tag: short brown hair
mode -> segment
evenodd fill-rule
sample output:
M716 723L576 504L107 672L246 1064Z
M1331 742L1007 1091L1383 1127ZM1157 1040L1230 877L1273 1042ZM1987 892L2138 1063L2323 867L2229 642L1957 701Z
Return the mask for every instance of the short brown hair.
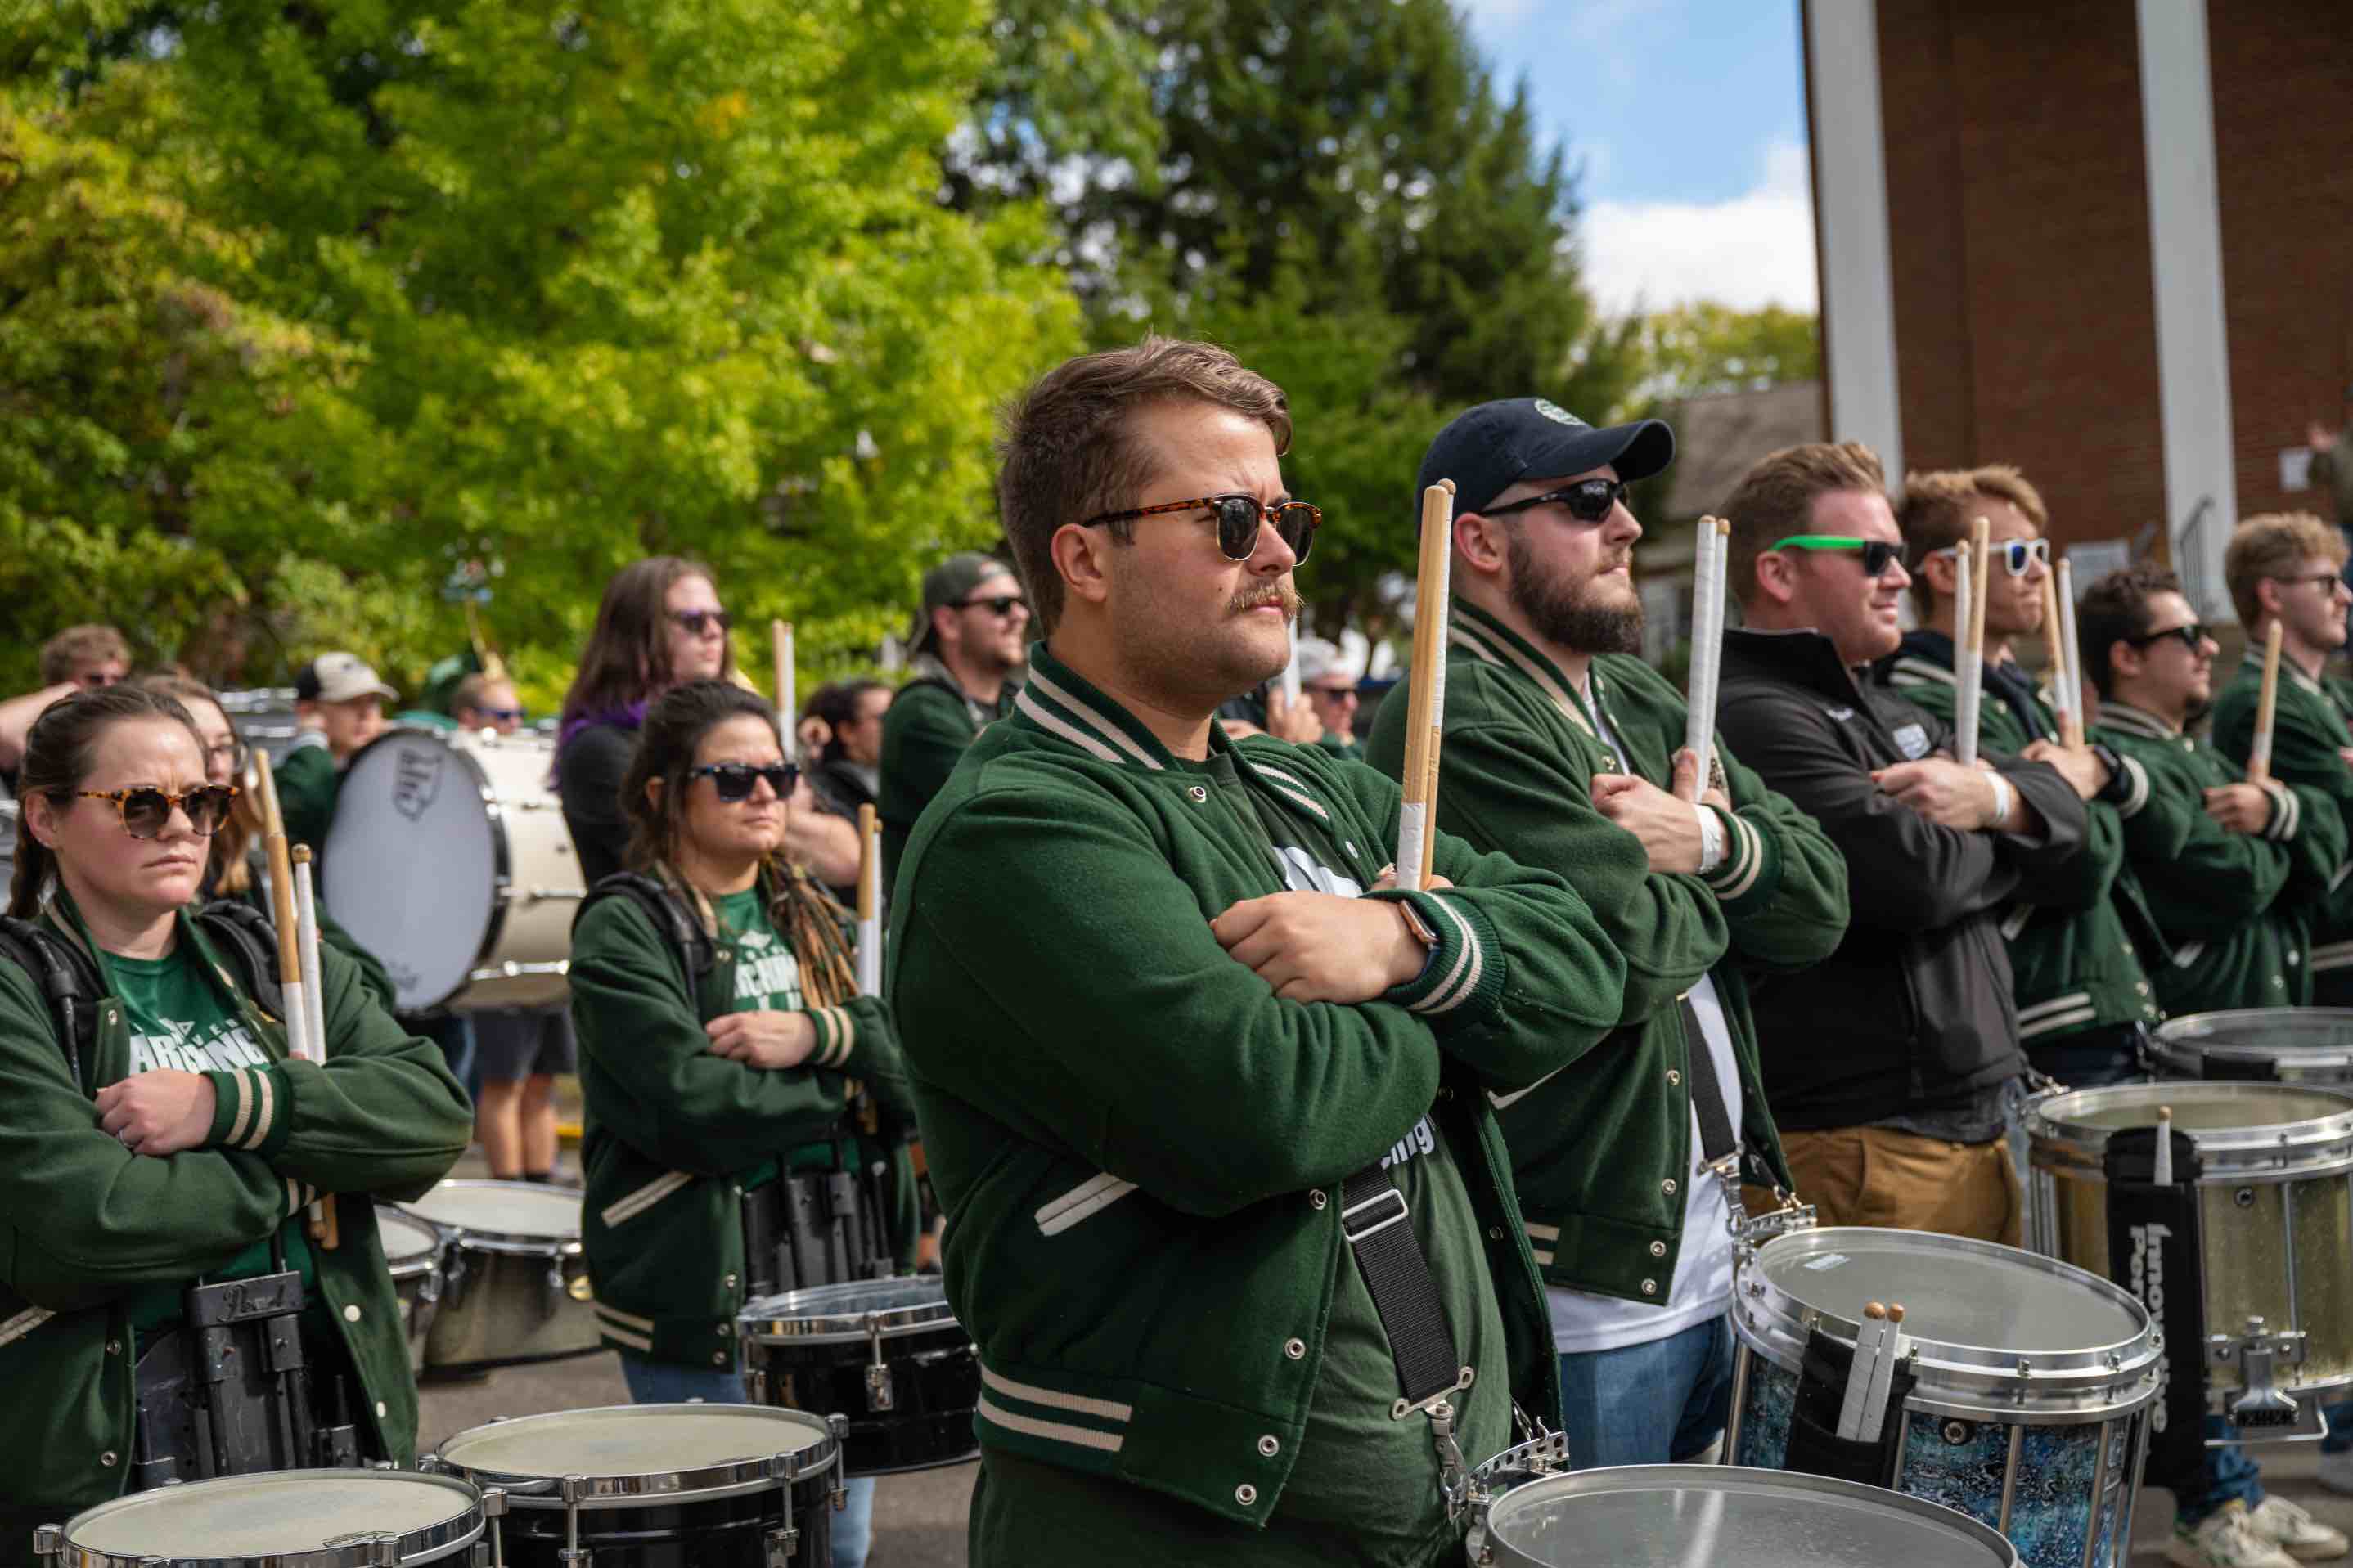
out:
M1741 603L1750 602L1756 592L1755 563L1774 540L1808 531L1813 502L1820 496L1847 490L1884 494L1884 472L1877 457L1866 445L1849 443L1809 443L1783 448L1767 455L1750 468L1724 504L1723 514L1731 525L1727 563L1731 590Z
M2227 543L2224 558L2225 581L2241 624L2253 631L2263 613L2257 598L2257 585L2265 579L2279 580L2292 574L2302 560L2323 556L2341 570L2348 559L2348 547L2340 530L2310 512L2261 514L2242 521Z
M2109 659L2116 641L2139 641L2147 637L2152 618L2149 603L2158 594L2181 592L2178 575L2156 563L2144 561L2110 572L2094 582L2084 593L2078 606L2079 653L2084 671L2103 699L2113 696L2114 672Z
M1895 515L1905 543L1905 563L1913 576L1909 591L1916 608L1924 614L1933 609L1935 594L1921 567L1930 555L1967 539L1981 500L2009 501L2041 532L2048 530L2048 512L2039 493L2016 468L2007 465L1989 465L1972 468L1906 474L1904 489L1894 503Z
M69 627L46 641L39 652L40 679L46 687L74 679L78 670L86 666L117 658L127 667L131 660L129 646L120 632L111 626L90 624Z
M1074 357L1043 375L1008 406L1005 416L997 490L1001 523L1042 635L1053 632L1062 609L1062 585L1052 558L1052 541L1059 529L1106 510L1118 510L1152 477L1148 456L1130 436L1130 422L1136 410L1158 402L1201 402L1237 412L1267 426L1279 455L1288 450L1293 432L1285 395L1275 384L1244 367L1230 352L1212 344L1149 335L1134 346ZM1123 544L1133 541L1133 524L1114 524L1110 531Z

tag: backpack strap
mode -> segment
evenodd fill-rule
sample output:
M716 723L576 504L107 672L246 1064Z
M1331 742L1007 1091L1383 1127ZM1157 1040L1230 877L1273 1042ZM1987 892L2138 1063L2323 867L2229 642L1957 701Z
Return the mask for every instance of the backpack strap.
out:
M682 978L691 999L698 995L700 981L711 972L716 962L714 944L692 915L659 880L639 872L617 872L596 882L574 916L573 928L575 934L580 919L599 900L610 897L623 897L637 904L659 934L670 941L678 955Z
M232 897L216 900L196 912L195 919L206 936L228 953L237 964L248 998L269 1017L283 1021L285 1015L283 987L278 973L277 934L273 923L261 911L242 900Z
M0 915L0 953L19 965L32 977L50 1009L51 1018L76 1087L86 1094L90 1092L83 1079L82 1063L86 1054L94 1062L97 1040L98 1002L103 992L103 982L87 954L72 944L28 921Z

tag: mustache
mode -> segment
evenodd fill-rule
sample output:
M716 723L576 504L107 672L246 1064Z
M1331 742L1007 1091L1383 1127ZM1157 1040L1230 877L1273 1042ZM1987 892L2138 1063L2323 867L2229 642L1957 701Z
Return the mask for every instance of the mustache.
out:
M1294 590L1281 584L1244 591L1229 601L1229 616L1237 616L1265 605L1278 605L1283 610L1286 619L1295 619L1303 606L1303 601Z

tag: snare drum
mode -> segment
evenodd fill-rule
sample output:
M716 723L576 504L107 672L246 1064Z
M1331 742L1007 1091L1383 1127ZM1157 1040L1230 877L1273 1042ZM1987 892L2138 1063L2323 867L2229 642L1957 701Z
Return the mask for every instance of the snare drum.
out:
M2257 1081L2353 1089L2353 1008L2278 1008L2222 1011L2180 1016L2155 1029L2150 1048L2168 1077L2216 1080Z
M1470 1564L1524 1568L2018 1568L2021 1558L1998 1532L1978 1521L1918 1498L1847 1481L1777 1471L1691 1465L1661 1465L1587 1470L1535 1479L1479 1503L1465 1548Z
M178 1484L124 1496L88 1510L61 1526L45 1526L35 1532L35 1553L62 1568L389 1568L457 1561L483 1536L491 1509L472 1486L452 1479L388 1470L329 1469L284 1471Z
M413 1373L424 1371L426 1343L440 1294L443 1243L440 1234L429 1224L391 1207L379 1207L376 1214L378 1235L396 1293L409 1347Z
M1905 1423L1894 1489L1959 1510L2009 1536L2032 1568L2122 1567L2126 1558L2147 1409L2158 1390L2161 1340L2146 1310L2126 1291L2082 1269L1996 1244L1922 1232L1834 1227L1797 1231L1769 1241L1741 1264L1734 1320L1738 1344L1725 1456L1731 1464L1776 1469L1784 1465L1809 1330L1852 1347L1867 1301L1904 1303L1902 1331L1915 1351L1913 1392L1888 1417Z
M765 1568L788 1561L793 1568L829 1568L831 1509L840 1495L839 1433L821 1418L798 1411L682 1403L591 1408L495 1422L451 1436L423 1468L505 1494L504 1560L527 1568L561 1568L568 1546L603 1568Z
M2041 1100L2029 1113L2032 1197L2058 1258L2111 1278L2103 1158L2111 1131L2155 1124L2159 1105L2172 1109L2174 1128L2195 1140L2203 1170L2199 1184L2203 1236L2204 1321L2209 1336L2237 1336L2251 1317L2262 1317L2271 1332L2302 1333L2302 1363L2275 1364L2271 1381L2293 1395L2353 1384L2353 1097L2325 1089L2282 1084L2164 1082L2085 1089ZM2219 1404L2247 1386L2238 1356L2204 1357L2207 1386Z
M980 1391L980 1365L970 1336L957 1324L936 1277L913 1277L827 1286L763 1298L747 1304L738 1318L738 1334L746 1357L746 1391L757 1405L846 1415L845 1475L855 1478L918 1470L972 1460L980 1452L973 1424Z
M562 1006L566 1001L571 919L586 889L549 776L554 762L553 743L536 735L449 732L406 727L389 731L354 755L346 771L322 853L321 897L353 939L382 961L396 985L397 1009Z
M425 1363L431 1369L480 1368L588 1353L600 1346L591 1289L580 1239L581 1199L578 1192L534 1184L477 1180L446 1180L403 1211L439 1230L444 1241L441 1294L426 1340Z

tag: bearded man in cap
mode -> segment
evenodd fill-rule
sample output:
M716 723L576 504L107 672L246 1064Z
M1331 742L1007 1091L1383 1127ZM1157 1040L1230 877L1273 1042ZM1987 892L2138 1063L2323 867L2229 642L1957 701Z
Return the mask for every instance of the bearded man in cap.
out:
M1643 611L1630 577L1631 549L1644 531L1626 504L1626 485L1664 469L1675 450L1670 427L1656 419L1598 431L1542 398L1482 404L1447 425L1428 449L1418 483L1456 482L1444 768L1438 824L1474 846L1569 879L1628 963L1618 1026L1564 1072L1496 1102L1527 1234L1545 1280L1571 1458L1581 1468L1696 1459L1724 1431L1732 1378L1733 1222L1742 1169L1761 1187L1792 1185L1762 1087L1747 977L1803 968L1833 952L1848 922L1845 860L1815 823L1721 749L1721 775L1700 795L1682 694L1640 658ZM1392 700L1376 717L1366 760L1395 778L1405 765L1406 705Z
M1023 660L1029 610L1020 584L1006 564L983 552L966 552L952 555L925 573L922 610L910 642L914 676L897 694L885 715L880 763L881 777L878 804L886 888L895 879L899 860L918 817L944 784L964 752L985 725L1009 713Z
M1569 1063L1618 1019L1623 963L1567 882L1438 834L1431 886L1400 893L1384 874L1402 813L1400 790L1368 768L1263 734L1234 742L1215 710L1287 664L1293 567L1308 552L1321 513L1286 492L1279 459L1292 431L1283 393L1213 345L1156 340L1068 362L1030 387L1008 414L999 510L1045 631L1012 715L976 741L910 840L893 910L888 980L946 1229L944 1283L981 1362L969 1559L976 1567L1212 1563L1222 1568L1430 1568L1462 1561L1467 1471L1514 1443L1514 1412L1553 1409L1555 1365L1488 1094L1525 1089Z

